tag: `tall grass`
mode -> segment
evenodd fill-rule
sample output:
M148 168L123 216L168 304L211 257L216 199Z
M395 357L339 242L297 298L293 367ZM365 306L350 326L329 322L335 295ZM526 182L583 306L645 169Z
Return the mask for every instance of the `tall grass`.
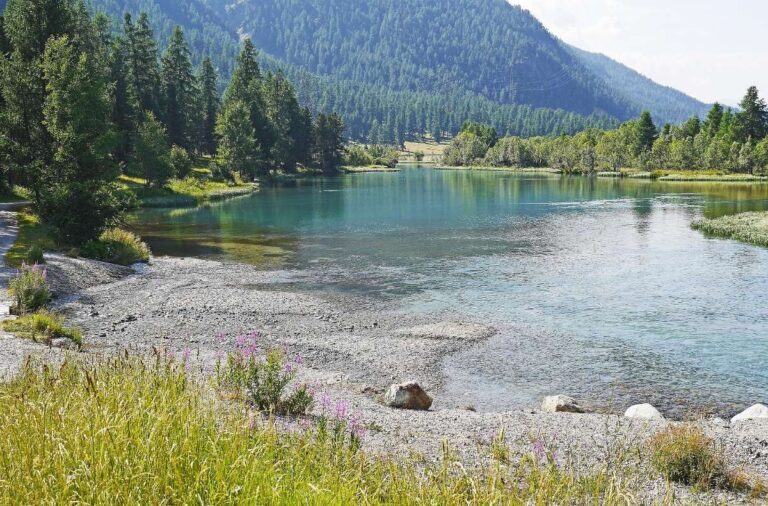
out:
M713 219L706 219L694 222L691 227L712 236L719 237L728 238L761 246L768 247L768 212L747 212L730 216L725 216Z
M94 364L67 362L59 368L28 365L17 379L0 387L0 504L54 504L72 503L105 504L473 504L623 504L636 502L625 490L620 479L607 471L583 477L529 457L518 465L509 466L498 463L482 471L467 471L447 460L439 465L420 469L384 459L373 458L349 445L339 444L323 430L310 428L293 434L278 430L271 423L248 425L236 409L223 409L204 387L185 372L184 367L158 359L153 364L129 357Z

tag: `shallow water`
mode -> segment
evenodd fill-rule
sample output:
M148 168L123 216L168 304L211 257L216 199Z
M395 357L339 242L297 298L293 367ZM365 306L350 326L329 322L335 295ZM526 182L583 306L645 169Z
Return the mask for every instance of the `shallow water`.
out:
M693 410L728 415L744 405L768 401L768 249L707 237L690 229L690 222L699 217L768 209L768 184L674 183L493 172L443 171L413 167L398 173L351 175L265 188L258 194L196 209L143 211L136 218L136 227L158 254L227 258L286 271L285 281L303 289L339 291L381 298L411 312L442 311L495 325L501 332L487 343L447 360L447 385L441 397L449 404L500 410L534 405L542 395L567 392L599 408L649 401L678 416Z

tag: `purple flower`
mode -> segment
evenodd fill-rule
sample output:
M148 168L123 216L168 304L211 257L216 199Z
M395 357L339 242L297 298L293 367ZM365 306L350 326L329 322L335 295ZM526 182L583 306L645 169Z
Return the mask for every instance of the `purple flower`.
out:
M342 400L343 401L339 401L335 404L334 411L334 415L337 420L342 421L346 421L348 413L349 406L347 402Z
M187 347L185 347L182 353L182 360L185 368L188 367L190 356L191 350Z
M294 363L297 365L302 365L304 364L304 360L302 356L299 354L297 354L294 360Z

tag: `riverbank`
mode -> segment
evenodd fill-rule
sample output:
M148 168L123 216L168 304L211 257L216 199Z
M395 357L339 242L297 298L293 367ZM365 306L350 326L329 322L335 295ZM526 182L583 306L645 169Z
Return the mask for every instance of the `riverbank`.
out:
M371 166L341 166L339 170L343 173L349 174L366 173L390 173L400 172L402 169L395 167L389 167L381 165L375 165Z
M768 247L768 212L749 212L739 214L721 217L713 219L702 219L691 224L693 228L713 237L723 238L736 240L765 247Z
M463 170L480 171L503 172L528 173L562 174L562 170L544 167L539 168L535 167L528 168L510 167L480 166L436 166L435 170L459 171Z

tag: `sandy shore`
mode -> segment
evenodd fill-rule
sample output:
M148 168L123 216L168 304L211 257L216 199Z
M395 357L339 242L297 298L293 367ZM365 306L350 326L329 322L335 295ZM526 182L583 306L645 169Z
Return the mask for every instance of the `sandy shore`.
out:
M453 321L442 315L412 316L361 298L304 293L285 286L286 273L261 271L249 266L191 259L158 258L138 272L95 262L52 256L48 263L58 290L57 308L85 330L87 354L107 354L126 349L142 352L157 348L180 354L189 349L195 365L204 373L211 373L220 354L231 349L233 338L242 331L259 330L265 347L278 346L305 359L300 378L335 400L345 400L367 425L364 447L371 452L428 460L438 459L446 441L467 466L485 462L494 436L503 429L513 454L528 454L536 443L556 452L558 461L572 463L577 469L590 470L614 461L629 448L641 449L646 438L672 422L647 422L600 414L546 414L532 408L493 414L440 407L444 358L486 340L495 330L471 321ZM768 481L768 423L753 422L733 424L717 419L698 422L715 438L733 464ZM390 383L416 379L436 400L430 412L402 411L383 407L377 397ZM18 368L27 354L43 353L54 359L64 352L12 338L0 340L0 360L6 373ZM664 493L665 484L650 477L642 486L651 497ZM638 467L645 466L642 449L634 458ZM222 344L220 333L229 337Z

